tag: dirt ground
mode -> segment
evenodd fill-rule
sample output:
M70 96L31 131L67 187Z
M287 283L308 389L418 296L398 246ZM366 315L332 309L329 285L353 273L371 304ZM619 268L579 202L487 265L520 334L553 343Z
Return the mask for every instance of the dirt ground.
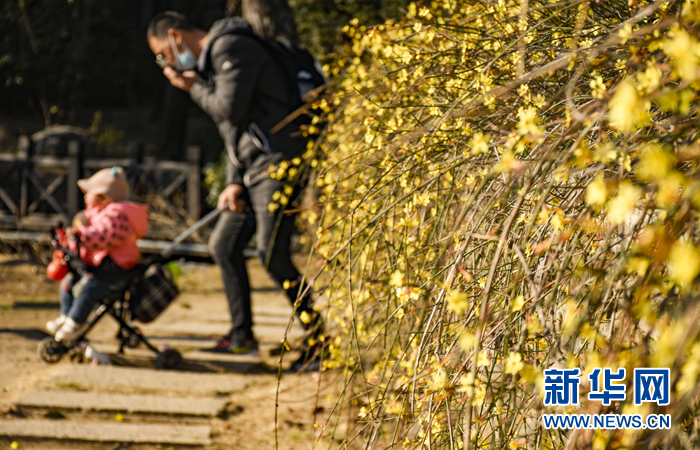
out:
M41 361L37 354L37 343L44 337L45 323L58 315L58 285L45 277L44 266L12 256L0 255L0 421L14 417L13 402L23 394L34 388L56 368ZM275 395L278 383L277 374L278 356L262 353L262 362L246 372L246 376L252 378L252 384L242 392L231 395L228 418L205 419L211 424L213 444L206 449L256 449L275 448ZM278 449L338 448L339 442L330 442L314 424L324 422L332 407L330 386L320 384L318 373L293 374L285 372L282 378L277 424ZM220 274L215 266L204 264L185 264L179 283L183 293L153 325L162 327L185 320L201 321L214 320L220 322L228 316L228 309L222 289ZM251 277L253 309L288 307L288 301L280 294L255 260L248 260ZM104 444L28 439L17 439L20 449L161 449L175 449L179 446L158 445ZM105 320L88 336L91 340L109 342L117 329L115 321ZM126 422L148 422L149 418L124 416ZM10 439L0 437L0 449L10 448ZM184 423L181 418L160 418L159 422ZM78 413L70 416L70 420L81 421L83 416ZM71 361L61 361L58 365L71 364ZM149 327L144 327L144 332L148 337ZM293 355L288 354L285 358L289 361Z

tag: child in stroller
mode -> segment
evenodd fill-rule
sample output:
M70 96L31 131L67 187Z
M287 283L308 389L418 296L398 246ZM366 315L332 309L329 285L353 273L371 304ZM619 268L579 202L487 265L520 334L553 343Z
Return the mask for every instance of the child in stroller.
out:
M66 240L60 244L77 254L87 270L73 270L61 281L60 296L60 317L47 323L47 330L55 336L55 341L65 344L72 342L79 336L90 313L99 302L106 299L116 299L128 288L135 275L134 270L141 256L135 241L145 236L148 228L148 210L146 206L126 201L129 194L124 170L119 167L97 171L92 177L78 181L78 185L85 195L85 216L88 224L70 227L66 231Z

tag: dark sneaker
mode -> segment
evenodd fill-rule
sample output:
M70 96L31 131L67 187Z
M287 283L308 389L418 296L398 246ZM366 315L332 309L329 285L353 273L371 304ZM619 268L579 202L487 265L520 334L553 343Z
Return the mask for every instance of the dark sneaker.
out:
M317 371L321 368L322 358L322 345L316 344L304 351L301 356L290 365L290 370L294 372L310 372Z
M253 339L232 339L227 337L218 341L217 345L210 348L203 349L200 351L206 352L226 354L235 354L237 355L258 354L258 343Z

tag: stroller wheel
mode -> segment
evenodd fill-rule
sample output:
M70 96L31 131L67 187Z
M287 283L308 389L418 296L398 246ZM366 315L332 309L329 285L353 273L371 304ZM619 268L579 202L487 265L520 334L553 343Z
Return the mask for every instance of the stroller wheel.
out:
M129 334L126 344L129 348L136 348L140 345L142 341L141 336L142 334L140 329L135 327L134 331L137 333L133 333Z
M58 362L68 350L64 345L57 341L52 337L45 337L39 344L38 349L38 353L41 359L49 364L53 364Z
M85 354L83 349L75 347L72 348L67 351L69 358L72 363L81 364L85 362Z
M178 351L174 349L166 349L158 354L155 363L157 368L160 369L178 370L182 368L183 363L182 358Z

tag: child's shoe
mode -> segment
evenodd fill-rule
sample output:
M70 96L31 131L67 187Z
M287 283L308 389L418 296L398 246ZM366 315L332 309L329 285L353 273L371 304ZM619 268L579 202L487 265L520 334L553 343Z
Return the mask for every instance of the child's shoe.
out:
M58 331L56 332L55 339L57 341L65 344L73 341L79 336L81 331L82 325L77 323L71 318L67 317L65 321Z
M65 315L61 315L61 316L55 319L48 322L47 321L46 327L49 332L50 333L54 335L56 334L56 333L61 327L65 322L67 317Z

